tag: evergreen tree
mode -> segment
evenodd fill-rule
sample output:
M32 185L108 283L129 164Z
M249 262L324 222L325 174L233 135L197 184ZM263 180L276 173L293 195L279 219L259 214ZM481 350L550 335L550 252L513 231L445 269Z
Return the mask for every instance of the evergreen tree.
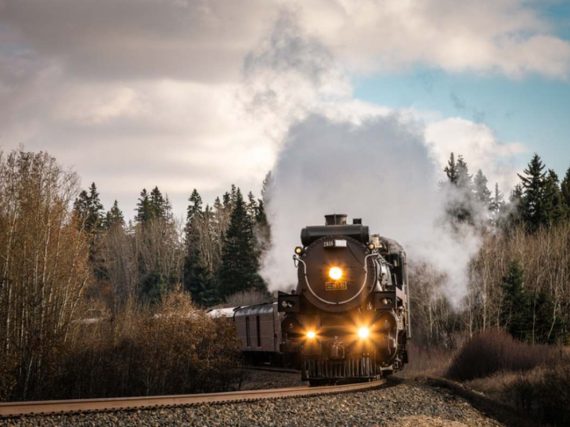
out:
M167 196L164 197L156 185L152 191L151 190L149 201L151 216L152 219L171 219L171 207Z
M271 188L273 184L273 178L271 172L268 172L263 182L261 193L262 198L259 202L258 214L256 219L260 246L261 256L270 248L272 243L271 228L270 224L268 220L265 208L270 201L271 192Z
M510 334L517 339L524 340L528 337L530 328L532 323L532 312L530 308L529 301L523 287L523 272L520 264L516 261L512 261L509 266L507 275L504 277L501 285L503 293L503 297L501 311L501 323Z
M255 228L260 257L260 260L267 251L271 245L271 230L270 226L265 210L265 205L263 200L259 200L259 203L255 220Z
M565 208L559 183L559 179L556 173L551 169L549 169L545 180L544 199L545 210L547 225L550 226L557 224L565 217Z
M88 192L84 190L79 195L74 204L74 215L81 230L81 228L87 233L89 245L89 259L92 271L96 279L102 280L107 277L107 271L105 267L100 238L105 226L103 212L104 210L95 183L91 183ZM96 289L91 287L90 292Z
M237 292L253 288L258 289L265 290L265 286L258 272L259 263L258 258L258 254L255 248L255 244L252 221L247 213L247 208L240 190L236 189L235 203L230 219L230 223L225 236L222 254L222 260L219 273L219 283L220 295L223 299Z
M452 152L448 164L444 169L449 181L450 187L448 187L448 198L446 211L453 224L460 223L468 223L473 224L473 202L473 187L472 178L468 170L468 166L460 154L456 162Z
M506 224L508 226L507 229L515 227L523 223L522 214L522 206L523 189L521 184L517 184L513 189L509 198L509 209Z
M531 306L533 315L532 330L533 332L530 338L531 342L536 343L554 344L564 337L564 324L560 317L553 318L555 311L555 303L550 292L541 290L535 293Z
M78 225L84 229L89 234L94 234L99 232L103 227L103 206L100 200L98 192L95 183L92 183L88 192L84 190L80 193L74 204L74 215L78 221Z
M456 165L457 180L456 183L458 187L468 192L472 191L472 177L469 173L467 164L464 159L462 155L459 155Z
M565 206L566 218L570 220L570 167L569 167L561 184L561 195L564 206Z
M544 171L545 166L539 156L535 154L524 171L523 175L518 175L522 182L522 193L520 205L520 216L527 229L532 232L538 230L540 227L548 225L549 215L547 209L545 197L546 185L546 174Z
M139 224L145 224L152 219L152 209L150 199L147 190L143 188L138 199L135 219Z
M444 172L445 172L448 179L451 184L457 184L458 180L458 174L457 165L455 161L455 157L453 151L450 155L447 166L444 168Z
M487 186L488 181L486 177L480 169L479 169L475 176L473 180L475 196L476 200L483 206L491 210L491 201L492 203L491 193Z
M248 193L248 197L247 210L248 214L254 222L258 214L258 202L252 192L251 191Z
M187 209L187 225L191 221L195 214L202 211L202 199L197 190L198 189L193 189L193 190L189 199L189 205Z
M501 226L503 221L503 214L505 211L505 203L503 199L503 194L499 190L498 184L496 183L493 195L489 204L489 209L492 213L493 221L495 226Z
M122 211L119 209L117 200L115 200L110 210L106 214L104 223L106 229L110 229L115 226L119 226L124 227L125 225L124 217Z
M202 211L202 201L201 197L196 189L194 189L189 199L189 205L187 209L186 229L186 253L184 261L184 265L183 280L185 289L191 293L193 301L199 305L208 306L212 305L218 302L217 290L211 266L207 259L206 247L211 246L211 242L212 236L210 231L212 218L212 213L209 205Z

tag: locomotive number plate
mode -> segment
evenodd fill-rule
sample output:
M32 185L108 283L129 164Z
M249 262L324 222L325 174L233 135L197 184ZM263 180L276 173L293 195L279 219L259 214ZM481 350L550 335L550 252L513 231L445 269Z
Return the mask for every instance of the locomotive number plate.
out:
M341 282L325 282L325 290L328 291L338 291L347 290L347 283L348 282L345 281Z

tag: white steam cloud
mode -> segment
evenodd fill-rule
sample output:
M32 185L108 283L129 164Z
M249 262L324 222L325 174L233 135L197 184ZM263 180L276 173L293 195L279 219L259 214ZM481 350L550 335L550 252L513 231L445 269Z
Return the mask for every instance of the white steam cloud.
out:
M348 80L332 53L316 39L304 34L298 25L295 13L284 11L268 37L247 59L244 68L245 89L240 94L249 112L267 126L266 133L279 149L272 173L273 178L267 206L273 234L273 245L265 259L262 273L272 290L290 290L295 284L295 271L291 259L293 248L299 244L299 233L304 226L323 224L325 213L342 213L361 218L371 231L397 240L404 245L411 262L427 262L447 275L448 295L457 304L466 293L468 263L480 246L480 238L471 229L451 230L443 221L445 202L454 195L444 193L438 183L443 179L441 150L448 150L445 121L434 128L419 121L426 115L412 111L399 112L355 100ZM489 160L488 153L498 146L490 130L483 138L473 131L461 147L468 161L471 157Z
M291 259L292 249L299 244L299 232L304 226L324 224L323 215L329 213L346 213L351 217L361 217L371 232L396 239L404 245L412 261L427 261L447 274L451 300L457 302L465 293L466 267L471 257L479 248L479 240L474 234L464 233L458 234L443 226L438 226L443 213L444 195L438 188L436 170L420 129L408 120L394 114L368 119L358 125L348 121L332 120L320 115L311 116L291 128L273 171L273 180L268 208L273 229L273 246L266 260L263 273L271 288L289 290L295 282L295 272Z

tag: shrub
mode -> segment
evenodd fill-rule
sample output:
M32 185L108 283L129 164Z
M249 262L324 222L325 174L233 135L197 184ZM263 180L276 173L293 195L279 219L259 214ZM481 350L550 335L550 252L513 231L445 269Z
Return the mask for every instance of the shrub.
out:
M407 377L411 377L419 375L443 375L447 369L453 356L454 351L447 349L433 346L431 347L418 346L414 342L410 342L407 347L409 358L409 363L404 368L401 375Z
M545 366L520 374L515 382L505 390L505 394L509 396L514 405L538 417L545 423L556 425L570 425L570 360L563 359L550 366Z
M91 324L78 323L68 348L62 356L59 370L46 385L40 398L75 398L171 394L216 391L234 388L241 378L236 374L240 360L239 343L230 319L212 319L192 304L188 295L181 291L175 291L165 297L163 302L154 310L146 309L127 309L112 321L102 321Z
M531 345L519 342L503 331L499 330L492 330L481 332L465 343L453 360L446 374L448 378L462 381L485 377L499 371L522 371L531 369L551 358L552 349L544 345Z

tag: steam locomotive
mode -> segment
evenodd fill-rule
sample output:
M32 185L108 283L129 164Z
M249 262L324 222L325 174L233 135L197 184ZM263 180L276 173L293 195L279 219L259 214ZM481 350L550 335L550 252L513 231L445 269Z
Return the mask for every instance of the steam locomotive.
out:
M363 226L360 219L354 219L353 224L347 225L347 215L325 215L325 226L308 226L301 231L302 246L295 248L294 260L298 270L298 283L295 293L278 295L278 311L284 313L281 328L282 340L281 351L301 354L302 379L315 383L380 377L399 369L407 362L406 341L410 338L409 305L405 252L399 244L392 240L375 235L369 235L368 226Z
M227 309L218 315L230 315L230 310L246 355L296 360L300 366L303 380L309 381L311 385L372 379L388 375L402 368L407 361L406 341L411 337L406 255L402 247L396 242L376 234L370 235L368 227L363 225L360 219L354 219L352 224L347 224L347 216L343 214L325 215L325 226L306 226L301 233L301 246L295 247L293 259L297 269L298 282L295 290L289 294L281 292L273 303Z

